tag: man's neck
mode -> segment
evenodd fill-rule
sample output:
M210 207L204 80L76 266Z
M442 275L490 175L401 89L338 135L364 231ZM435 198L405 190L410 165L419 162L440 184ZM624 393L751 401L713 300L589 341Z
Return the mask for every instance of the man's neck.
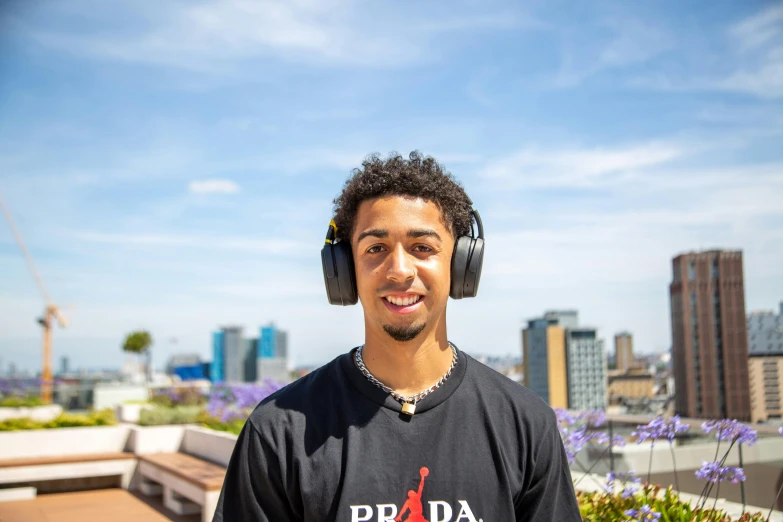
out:
M445 325L428 332L426 329L413 340L405 342L396 341L383 331L378 334L367 329L365 335L365 343L362 353L363 361L372 375L401 395L408 396L416 394L437 383L450 368L453 358L453 353L447 341Z

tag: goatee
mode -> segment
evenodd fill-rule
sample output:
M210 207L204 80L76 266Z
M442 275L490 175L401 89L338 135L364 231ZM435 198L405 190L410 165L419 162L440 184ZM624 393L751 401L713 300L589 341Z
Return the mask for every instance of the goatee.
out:
M417 337L423 330L426 326L426 322L418 325L410 325L400 326L384 325L383 328L386 333L396 341L401 342L405 342L410 341Z

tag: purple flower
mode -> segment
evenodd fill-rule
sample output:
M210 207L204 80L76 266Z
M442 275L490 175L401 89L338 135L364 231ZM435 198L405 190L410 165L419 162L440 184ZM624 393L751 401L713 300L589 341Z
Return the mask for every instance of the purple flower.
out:
M626 473L620 472L611 472L606 475L606 480L605 491L610 494L613 494L615 489L615 482L620 481L624 488L621 495L623 499L634 495L638 491L641 480L640 478L634 476L634 471L631 470Z
M709 482L716 483L726 481L730 481L735 484L745 481L746 477L743 468L727 466L722 466L717 462L704 462L701 468L695 472L696 477Z
M577 418L585 423L588 427L593 428L597 428L603 426L606 421L606 413L602 410L587 410L579 413Z
M233 420L241 420L247 418L255 406L268 396L281 388L282 384L267 380L260 384L247 384L232 386L227 386L220 384L215 384L212 388L206 410L211 416L219 418L223 422L229 422Z
M735 420L722 420L704 422L701 427L704 432L708 434L715 430L718 441L731 441L748 446L755 444L758 440L757 431Z
M631 434L638 437L637 443L641 443L650 440L653 445L656 441L665 439L672 443L677 434L688 430L689 426L680 422L680 417L676 416L666 419L659 416L654 419L645 425L638 425L637 430Z
M780 427L779 430L778 429L780 435L783 436L783 427Z
M656 520L660 519L661 515L660 513L652 511L649 505L646 504L637 510L638 509L629 509L624 512L625 515L631 517L632 520L641 521L639 522L645 521Z
M576 423L576 418L565 409L559 408L555 408L554 410L556 414L558 425L563 427L567 427L572 425Z

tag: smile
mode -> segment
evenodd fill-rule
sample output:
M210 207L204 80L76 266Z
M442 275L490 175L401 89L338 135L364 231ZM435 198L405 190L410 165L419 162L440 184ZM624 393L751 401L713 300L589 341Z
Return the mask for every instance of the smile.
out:
M395 296L387 296L383 298L384 303L388 309L396 313L403 314L411 313L420 307L423 300L423 296L415 294L407 294L409 295Z

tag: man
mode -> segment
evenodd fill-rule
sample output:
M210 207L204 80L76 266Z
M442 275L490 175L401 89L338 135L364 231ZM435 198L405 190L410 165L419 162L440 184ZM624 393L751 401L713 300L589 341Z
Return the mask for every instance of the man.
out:
M581 520L553 410L529 390L486 367L457 349L447 338L446 311L448 297L471 297L477 291L484 241L471 234L474 215L482 237L480 221L463 189L436 161L413 152L407 160L395 154L385 160L370 156L346 183L335 203L335 215L322 256L329 301L336 304L362 303L365 327L365 343L265 399L248 418L230 461L214 521L347 521L505 522L512 521L573 522ZM331 330L323 335L340 336Z

